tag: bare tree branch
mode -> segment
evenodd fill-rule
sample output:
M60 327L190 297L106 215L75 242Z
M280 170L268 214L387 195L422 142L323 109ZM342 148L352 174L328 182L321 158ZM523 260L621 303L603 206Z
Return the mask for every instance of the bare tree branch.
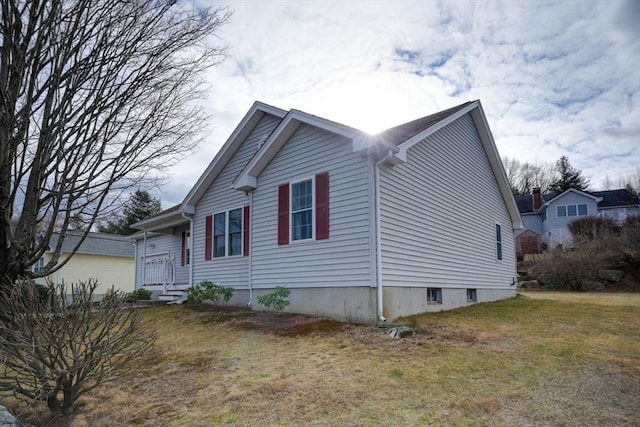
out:
M229 19L231 13L226 9L197 8L185 2L146 0L135 1L102 0L1 0L0 86L0 275L16 277L20 274L44 276L60 268L68 259L60 259L60 251L67 231L74 218L85 218L87 232L119 195L133 184L138 187L153 184L161 172L189 153L197 143L205 118L195 100L202 98L202 72L226 58L226 46L219 46L218 31ZM42 256L54 231L61 233L51 260L39 274L30 272L29 267Z

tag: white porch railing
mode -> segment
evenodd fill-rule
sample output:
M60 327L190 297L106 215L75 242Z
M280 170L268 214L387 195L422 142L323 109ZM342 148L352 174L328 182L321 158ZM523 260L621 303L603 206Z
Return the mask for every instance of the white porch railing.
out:
M143 285L163 285L163 293L167 292L167 286L171 286L174 284L175 276L175 267L174 258L168 254L163 254L159 255L147 256L144 260L144 278Z

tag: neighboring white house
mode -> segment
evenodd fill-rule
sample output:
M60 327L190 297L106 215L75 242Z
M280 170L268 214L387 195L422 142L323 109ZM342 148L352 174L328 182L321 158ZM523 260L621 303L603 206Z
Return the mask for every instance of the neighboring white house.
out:
M591 192L569 189L561 193L555 193L541 194L539 189L534 189L532 196L519 196L516 201L526 229L540 236L541 242L546 248L553 249L559 245L566 246L572 244L572 237L568 224L579 217L588 216L599 216L613 219L618 225L622 224L628 216L640 214L640 199L627 189L621 189Z
M404 124L372 136L358 130L296 110L285 111L256 101L181 204L134 225L141 230L136 236L136 287L145 287L165 297L178 297L189 285L208 280L236 289L231 303L260 309L255 296L272 291L278 285L291 289L289 311L368 323L428 311L436 311L514 296L516 272L514 230L523 226L480 102L474 101Z

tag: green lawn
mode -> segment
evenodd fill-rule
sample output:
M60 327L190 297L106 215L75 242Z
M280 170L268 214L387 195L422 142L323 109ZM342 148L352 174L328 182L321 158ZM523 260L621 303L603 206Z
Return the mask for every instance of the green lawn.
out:
M636 425L640 419L640 294L531 293L513 299L435 314L426 314L404 319L419 331L414 336L400 341L387 338L384 330L363 326L325 327L325 332L286 336L246 327L246 313L231 321L212 312L197 312L186 306L158 307L144 310L146 320L156 325L159 332L158 354L141 369L140 375L123 382L105 385L80 400L76 413L68 419L55 420L51 425L97 426L118 425L190 426L223 425L335 425L339 426L420 425ZM39 423L46 421L40 407L27 408L13 401L13 409L22 410L27 421Z

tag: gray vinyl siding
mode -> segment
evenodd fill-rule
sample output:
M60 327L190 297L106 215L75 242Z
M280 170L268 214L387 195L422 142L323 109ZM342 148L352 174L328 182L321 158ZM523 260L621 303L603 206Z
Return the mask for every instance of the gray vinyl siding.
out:
M294 134L258 178L258 187L253 196L253 226L252 283L255 288L269 288L279 285L290 287L319 287L370 286L368 167L367 159L352 152L351 140L303 124ZM278 196L278 185L312 177L321 172L329 172L329 239L307 242L294 242L287 245L278 245L277 238Z
M470 115L467 114L409 149L406 162L393 167L382 167L380 173L382 268L383 286L395 286L456 288L509 287L515 274L515 254L512 224L503 199ZM501 224L503 261L496 260L495 223Z
M266 114L239 148L197 204L194 219L194 252L195 260L193 276L194 283L198 283L203 280L207 280L236 288L244 288L248 286L249 257L235 256L205 260L205 232L206 216L242 207L249 204L249 197L244 193L231 188L232 183L257 150L260 140L271 132L279 124L279 119Z

